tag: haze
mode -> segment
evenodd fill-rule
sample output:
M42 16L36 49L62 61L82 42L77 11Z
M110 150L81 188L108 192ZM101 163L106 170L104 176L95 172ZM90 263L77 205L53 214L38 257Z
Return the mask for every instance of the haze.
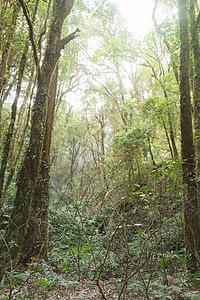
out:
M152 0L113 0L113 1L119 8L123 16L127 19L130 30L138 37L142 37L153 27L151 18L153 5Z

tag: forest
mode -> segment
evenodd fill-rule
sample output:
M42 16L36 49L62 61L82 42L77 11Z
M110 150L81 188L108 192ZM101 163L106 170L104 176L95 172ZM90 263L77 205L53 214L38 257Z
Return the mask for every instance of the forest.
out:
M152 26L141 39L128 27L126 19L112 0L0 0L0 299L86 299L149 300L164 299L200 299L200 42L200 0L152 0Z

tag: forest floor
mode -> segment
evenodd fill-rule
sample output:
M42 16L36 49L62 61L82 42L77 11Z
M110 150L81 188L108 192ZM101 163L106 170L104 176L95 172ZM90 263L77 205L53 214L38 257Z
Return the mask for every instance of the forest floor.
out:
M9 299L10 290L8 286L5 286L0 293L0 300L6 300L10 299L14 300L21 299L31 299L38 300L42 299L51 300L99 300L104 299L113 300L118 299L118 295L113 292L110 287L104 287L104 291L107 298L103 298L101 294L97 285L93 284L89 280L85 280L81 282L83 283L75 284L73 288L62 287L58 287L54 286L53 288L46 288L44 291L44 287L40 286L36 286L32 283L20 285L20 284L16 285L13 290L13 295ZM149 300L154 300L161 299L159 300L168 299L180 300L185 299L191 299L191 296L185 297L185 293L182 297L180 294L175 294L168 297L164 296L149 295ZM122 299L131 300L146 300L147 298L144 293L140 293L130 297L128 296ZM185 289L185 292L200 296L199 291L193 289L193 291L188 289L187 292ZM200 298L193 298L199 300Z
M40 300L40 299L53 300L100 300L104 299L100 293L97 286L85 283L78 286L73 289L75 290L71 290L68 288L56 288L50 291L49 290L43 291L39 289L36 290L31 287L23 286L24 287L19 286L15 288L16 296L11 296L13 297L9 299L17 300L18 299L29 299ZM9 288L4 288L1 292L0 300L8 300L9 298ZM118 299L118 296L108 289L106 292L106 299ZM147 299L145 295L140 294L135 296L134 299L132 296L131 298L127 297L126 300L142 300ZM149 300L157 299L153 296L149 296Z
M15 290L16 296L14 296L10 299L33 299L38 300L42 299L53 300L59 300L57 299L63 300L67 299L68 300L82 300L80 299L89 300L98 300L103 299L100 293L98 286L88 281L84 280L81 284L74 284L73 288L60 287L48 288L44 291L44 287L34 287L31 283L28 285L19 285L15 286ZM9 287L5 287L0 293L0 300L8 299L10 291ZM112 291L108 289L106 292L107 299L117 299ZM28 298L21 298L25 296L26 294Z
M91 282L88 278L79 279L75 274L70 275L62 274L55 272L55 276L59 277L59 282L53 281L51 283L44 280L46 274L42 272L42 280L41 277L41 273L33 273L31 270L31 276L27 277L27 279L20 282L15 281L11 287L5 284L0 292L0 300L8 300L29 299L38 300L42 299L51 300L99 300L104 299L111 300L115 300L119 299L119 295L114 291L112 286L108 283L100 282L99 284L95 284L95 282ZM168 286L164 286L161 280L155 281L154 292L148 293L148 300L161 300L165 299L174 300L183 300L195 299L200 300L200 291L193 286L185 284L180 288L176 282ZM136 290L132 292L131 296L127 294L128 295L122 299L131 300L146 300L147 298L144 291L138 292ZM105 297L101 296L104 292ZM12 290L12 296L10 295ZM102 293L100 290L101 287Z

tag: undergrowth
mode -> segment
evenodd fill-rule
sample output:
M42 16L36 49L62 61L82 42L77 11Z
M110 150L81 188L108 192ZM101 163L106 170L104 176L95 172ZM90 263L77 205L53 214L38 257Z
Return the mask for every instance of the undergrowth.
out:
M99 297L105 299L156 299L191 299L191 296L199 290L200 285L199 272L192 277L186 270L186 256L184 242L184 230L181 185L177 166L165 163L161 168L153 170L152 180L146 187L128 183L122 187L116 186L103 201L98 190L91 194L88 189L82 190L77 188L77 184L59 198L57 193L57 200L52 202L49 215L49 259L48 263L33 259L26 269L21 269L16 272L11 270L2 284L9 286L10 295L2 299L34 299L35 290L39 291L41 297L48 295L51 291L74 290L85 281L95 284L98 288ZM112 290L112 297L107 296Z

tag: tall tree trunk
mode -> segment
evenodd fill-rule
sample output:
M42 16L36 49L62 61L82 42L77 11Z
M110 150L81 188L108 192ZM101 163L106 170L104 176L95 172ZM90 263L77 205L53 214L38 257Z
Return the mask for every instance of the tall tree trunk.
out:
M191 37L192 35L191 43L193 52L194 64L194 70L193 89L194 111L194 119L195 137L196 159L196 166L197 180L198 202L200 206L200 57L199 36L199 21L196 17L195 12L195 5L197 1L193 0L190 0L190 11L191 33Z
M42 259L47 260L48 256L47 252L48 248L47 241L48 243L48 220L49 198L49 183L50 161L50 155L51 137L53 122L55 105L56 91L57 82L58 68L56 68L52 79L49 96L48 103L47 116L44 141L43 146L41 164L38 178L33 197L32 206L30 216L28 229L25 238L24 244L22 249L24 262L27 262L30 258L35 257Z
M172 160L174 158L173 153L172 147L170 141L170 140L167 129L164 119L161 117L161 119L165 133L169 148Z
M152 149L151 144L150 135L148 135L148 139L147 137L148 141L149 151L152 162L154 167L156 166L156 164L154 158Z
M168 96L166 90L163 88L166 101L167 101L167 113L169 125L170 136L172 148L173 150L173 156L174 158L178 158L178 153L176 145L175 137L174 132L172 121L171 115L170 111L169 106Z
M16 166L18 162L20 159L21 153L24 143L26 133L29 123L30 118L31 100L29 105L27 117L25 123L25 127L24 127L21 139L19 143L19 137L23 118L26 105L31 89L32 81L34 78L34 65L33 67L30 76L29 82L26 91L23 102L21 106L18 118L17 126L13 143L12 152L10 158L9 174L4 187L1 198L1 202L4 203L7 193L9 187L12 181L13 177L15 173ZM34 95L31 95L31 99L32 97ZM17 150L18 147L18 152Z
M61 40L61 33L64 20L70 12L74 3L74 0L54 0L51 24L49 30L49 34L44 55L43 63L40 70L37 54L37 51L33 36L33 28L24 4L23 0L20 0L23 10L29 25L30 33L30 38L32 45L38 74L37 89L36 97L33 110L29 145L25 155L24 161L18 175L17 188L16 196L14 201L14 205L9 223L5 235L5 240L7 244L11 241L13 241L13 245L10 249L10 254L13 261L14 268L18 262L19 256L23 247L26 233L28 226L29 219L33 197L38 177L41 161L44 137L45 132L46 114L48 102L48 96L52 75L55 69L56 64L61 55L61 51L67 43L76 37L77 30ZM1 248L0 253L6 250Z
M34 77L34 67L33 65L31 72L30 77L26 91L23 102L21 106L18 118L17 125L17 126L14 139L12 152L11 156L11 160L14 160L15 155L19 138L22 122L24 113L31 89L32 84Z
M28 109L28 113L26 119L25 126L22 135L22 137L18 146L18 151L16 155L12 161L12 156L11 158L11 162L10 167L9 174L5 183L5 185L2 193L2 197L1 201L3 201L4 202L6 198L8 189L12 181L13 177L15 173L16 167L18 163L20 160L20 158L26 135L27 130L29 125L30 116L31 104L30 104Z
M4 179L6 169L9 155L10 151L10 147L13 134L17 111L17 105L21 89L21 86L25 67L27 58L28 44L27 44L24 49L21 59L19 69L18 75L18 79L16 93L14 101L12 105L11 119L10 122L3 151L3 156L1 164L0 175L0 210L4 207L4 202L1 197L2 195Z
M178 0L179 14L180 42L180 108L181 130L181 143L182 165L183 184L185 185L184 196L184 207L185 229L185 240L188 268L192 274L194 273L198 266L200 257L200 230L198 212L197 191L195 173L195 154L193 140L193 134L191 110L190 88L189 81L189 49L188 30L187 7L187 0Z

